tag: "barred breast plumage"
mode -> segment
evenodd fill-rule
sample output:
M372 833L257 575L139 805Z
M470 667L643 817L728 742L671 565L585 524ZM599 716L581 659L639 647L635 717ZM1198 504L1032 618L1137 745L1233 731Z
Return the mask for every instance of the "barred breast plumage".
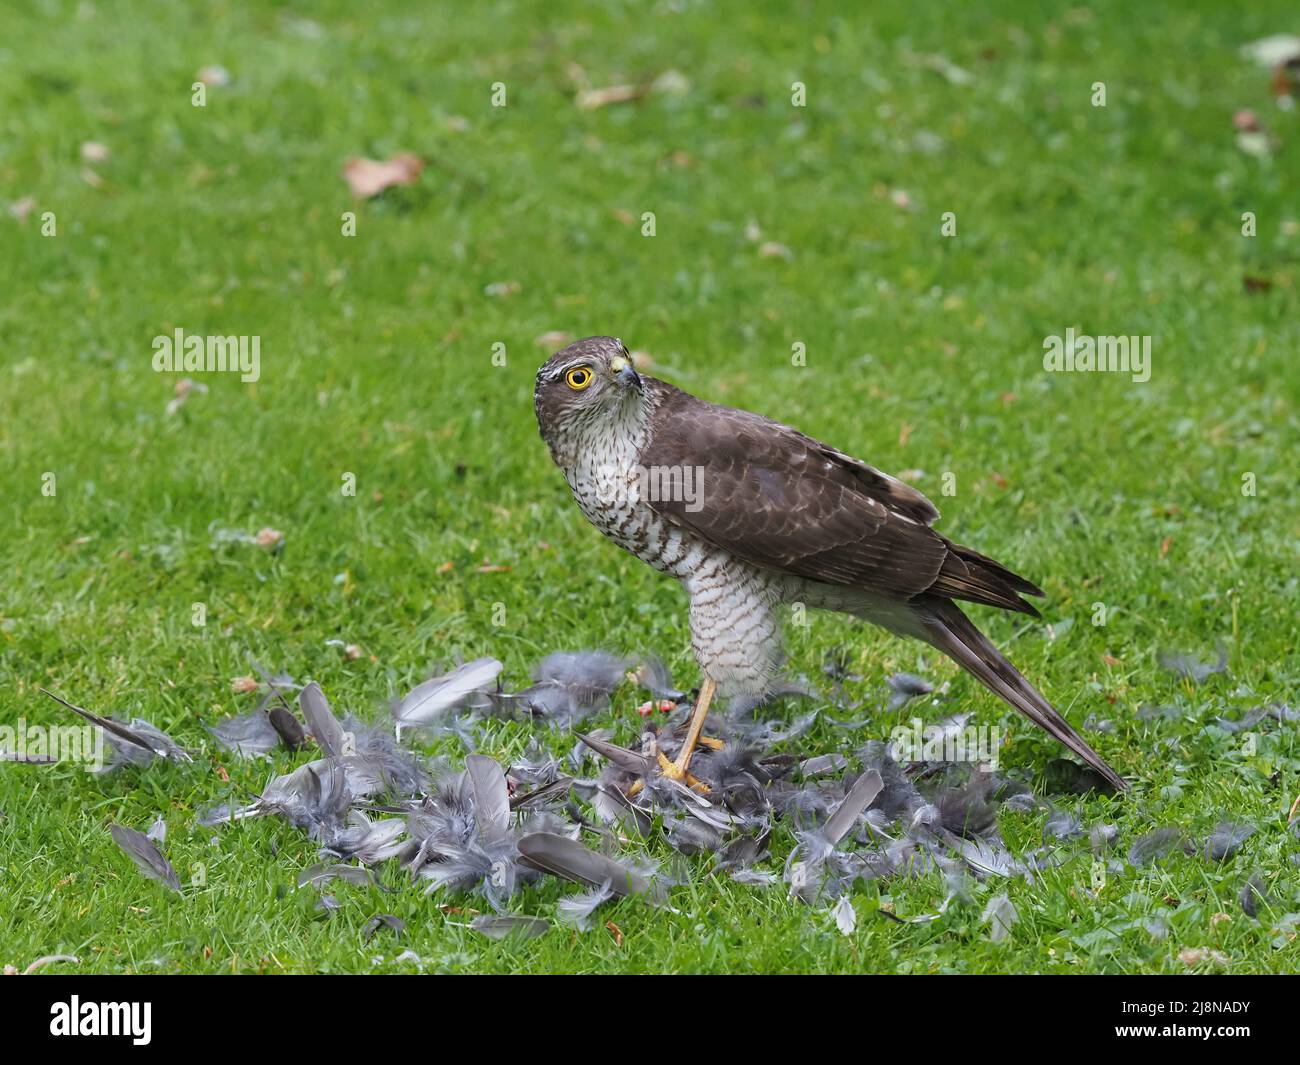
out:
M762 697L778 676L783 658L778 608L793 585L789 580L746 563L667 521L644 499L647 468L642 462L653 406L628 411L624 418L579 424L556 455L579 508L590 523L610 539L648 565L681 581L688 595L692 647L700 667L725 695Z

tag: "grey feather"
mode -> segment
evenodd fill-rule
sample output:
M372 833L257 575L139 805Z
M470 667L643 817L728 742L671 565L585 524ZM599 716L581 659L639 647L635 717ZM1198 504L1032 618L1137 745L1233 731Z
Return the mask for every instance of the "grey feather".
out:
M858 818L872 803L883 790L884 784L880 773L873 769L860 775L858 779L840 804L827 820L821 833L832 846L839 842L855 824Z
M629 663L627 659L601 650L588 650L573 652L556 652L543 659L533 672L536 682L559 685L571 691L579 704L585 706L595 704L611 693L625 678Z
M557 904L557 916L562 923L575 927L580 931L588 931L591 926L591 919L596 909L614 896L610 882L606 881L584 892L562 898Z
M1006 894L1002 893L990 899L983 910L982 919L990 924L989 938L993 943L1001 942L1009 937L1013 926L1018 919L1018 913L1014 905Z
M1234 855L1243 843L1258 831L1254 825L1224 821L1217 825L1208 839L1203 849L1204 856L1210 860L1220 862L1226 861Z
M1267 883L1259 872L1255 872L1249 877L1240 894L1239 899L1242 910L1250 917L1258 918L1258 908L1271 906Z
M522 915L479 915L472 919L468 927L494 940L503 940L509 937L516 936L526 940L538 937L546 933L550 927L549 922L542 918Z
M1174 827L1164 827L1156 829L1137 838L1130 847L1128 854L1128 860L1131 865L1138 867L1145 866L1159 860L1184 844L1185 838L1182 830Z
M557 652L547 656L534 670L535 684L516 696L518 703L535 716L545 718L566 727L608 706L610 693L625 679L629 662L626 658L598 651Z
M430 679L419 685L403 698L393 711L398 733L404 728L427 726L435 723L444 714L494 686L503 668L501 661L491 657L481 657L458 667L450 673Z
M752 886L769 886L778 882L779 878L774 872L744 868L730 870L730 875L736 882Z
M1213 662L1201 662L1191 655L1172 651L1163 651L1158 656L1158 661L1162 667L1197 684L1204 682L1209 676L1226 671L1228 663L1228 655L1226 647L1221 643L1217 647L1217 659Z
M951 835L950 840L953 847L961 856L971 870L978 874L988 876L1009 877L1020 871L1021 867L1005 847L984 839L966 839Z
M574 782L571 777L561 777L551 782L538 787L526 793L518 793L510 797L509 804L511 810L516 810L539 807L551 802L562 800L568 793Z
M804 759L800 764L800 771L805 779L811 779L821 776L828 776L838 772L847 766L848 760L844 755L836 753L830 753Z
M581 743L607 758L616 765L630 772L640 775L647 775L651 773L656 764L654 760L637 752L623 748L591 735L576 733Z
M653 893L656 885L652 877L636 869L624 865L596 852L573 840L551 833L540 832L524 836L518 843L518 851L528 863L544 872L593 887L608 883L611 890L618 896Z
M406 922L392 914L383 913L372 916L367 922L363 929L363 940L368 942L380 928L386 927L399 937L404 935L406 928Z
M258 709L243 715L223 721L207 729L223 747L234 752L241 757L254 757L267 753L279 745L281 738L266 711Z
M675 687L670 672L664 661L651 653L642 658L636 674L636 680L640 685L648 690L655 699L664 699L680 703L686 696L686 692Z
M592 798L592 803L598 814L605 821L618 821L631 826L643 839L650 835L653 824L651 814L649 810L631 801L618 786L599 783Z
M831 909L831 914L840 933L846 936L851 935L856 927L856 912L848 895L842 895Z
M939 810L942 824L948 830L969 838L986 835L996 823L997 805L993 797L997 786L997 779L990 774L977 769L963 786L946 789L936 796L935 803Z
M1111 824L1099 824L1089 831L1089 845L1094 855L1101 855L1114 846L1118 836L1118 826Z
M109 830L115 842L131 859L144 875L165 885L180 893L181 887L177 874L171 864L162 854L155 843L142 833L118 824L110 824Z
M286 748L291 751L297 751L303 749L306 745L306 734L302 726L297 719L286 706L276 705L270 707L267 713L268 720Z
M165 843L167 832L167 827L164 818L159 814L146 833L147 838L160 846Z
M301 888L309 885L317 887L336 879L357 885L370 885L376 882L372 871L363 867L338 864L317 864L304 869L297 876L297 886Z
M330 709L320 685L313 681L303 688L299 695L299 704L308 730L326 756L339 757L349 753L346 749L345 732L342 725Z
M506 835L509 826L510 806L506 779L500 766L494 759L481 755L473 754L466 757L465 764L474 797L474 814L478 832L485 841L500 840Z
M888 705L890 710L896 710L913 699L929 694L933 691L933 686L923 678L915 674L904 672L898 672L887 677L886 681L891 690L891 694Z
M1069 840L1081 836L1083 831L1081 821L1074 815L1064 810L1056 810L1050 814L1044 825L1044 840L1050 837L1060 840Z
M374 865L403 853L408 843L400 839L406 832L406 822L401 819L387 819L372 821L359 811L353 810L348 815L347 827L333 827L321 834L325 852L341 857L353 858L367 865Z
M69 702L41 687L39 690L57 702L103 729L121 760L140 765L148 764L155 756L182 762L192 762L192 757L169 736L147 721L137 718L126 724L110 717L101 716Z

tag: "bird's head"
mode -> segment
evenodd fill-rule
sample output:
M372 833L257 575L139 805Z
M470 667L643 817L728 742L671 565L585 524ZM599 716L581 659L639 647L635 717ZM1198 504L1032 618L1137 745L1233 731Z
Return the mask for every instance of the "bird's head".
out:
M631 356L619 339L606 336L595 336L576 341L552 356L538 371L534 395L535 411L542 436L549 444L566 431L607 418L618 418L640 406L644 398L642 379L635 370Z

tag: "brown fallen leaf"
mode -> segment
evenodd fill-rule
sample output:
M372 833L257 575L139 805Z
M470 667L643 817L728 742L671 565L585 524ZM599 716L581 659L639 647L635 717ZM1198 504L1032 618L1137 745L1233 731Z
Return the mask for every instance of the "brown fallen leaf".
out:
M483 564L477 567L477 572L486 574L491 573L509 572L512 568L510 565Z
M1216 965L1226 965L1230 959L1222 951L1200 948L1187 948L1179 952L1178 959L1186 965L1191 967L1208 960Z
M1271 279L1257 275L1247 274L1243 276L1243 287L1246 292L1260 292L1267 291L1273 287L1273 282Z
M889 197L892 204L900 209L905 210L912 210L915 206L911 197L907 191L900 188L890 190Z
M253 692L258 690L260 686L258 680L250 676L238 676L232 679L231 686L232 691L237 694L244 694Z
M1162 559L1166 557L1172 544L1172 537L1166 536L1161 542L1159 549L1159 557Z
M174 398L167 404L166 414L171 417L186 403L190 395L195 392L202 394L207 393L208 389L206 385L200 384L187 377L183 377L177 380L174 389Z
M219 65L209 65L200 69L196 76L197 80L210 87L225 87L231 82L231 76L227 69Z
M1290 97L1293 93L1292 79L1286 64L1279 64L1273 70L1271 81L1271 89L1275 97L1279 98Z
M584 89L579 91L574 99L578 108L584 110L595 109L613 104L633 101L645 96L650 90L650 85L619 85L598 89Z
M612 920L605 924L606 929L610 932L614 940L616 946L622 946L624 939L624 933Z
M8 207L8 211L11 216L20 222L24 221L36 208L36 202L34 198L30 197L26 197L13 202Z
M571 343L574 337L571 333L558 330L552 330L539 335L535 339L535 343L544 348L559 348Z
M371 198L391 187L415 184L425 164L418 156L412 153L399 153L388 160L381 162L362 157L352 157L344 164L343 175L353 195L362 198Z
M1242 109L1235 112L1233 116L1233 126L1239 132L1259 132L1262 128L1257 115L1253 110Z

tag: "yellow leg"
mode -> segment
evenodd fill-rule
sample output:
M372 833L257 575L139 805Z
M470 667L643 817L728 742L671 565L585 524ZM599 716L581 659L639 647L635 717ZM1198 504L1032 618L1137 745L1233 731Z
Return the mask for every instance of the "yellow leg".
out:
M685 739L675 762L669 762L665 756L659 754L659 761L663 775L678 781L684 781L690 786L702 791L708 791L707 785L690 775L688 770L695 748L700 741L700 736L715 690L714 682L706 677L702 683L699 696L691 718Z

